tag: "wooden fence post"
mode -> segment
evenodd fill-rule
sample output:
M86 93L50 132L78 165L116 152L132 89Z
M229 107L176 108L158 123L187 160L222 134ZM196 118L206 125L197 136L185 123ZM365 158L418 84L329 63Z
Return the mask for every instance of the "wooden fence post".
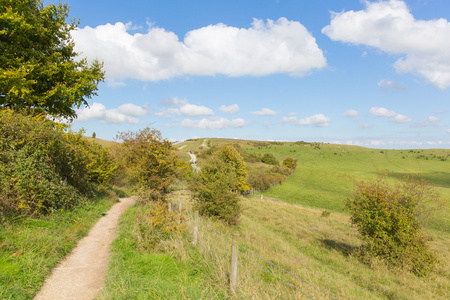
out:
M183 207L183 202L181 198L180 197L179 204L179 211L181 211Z
M230 274L230 288L233 294L237 293L236 292L237 284L238 264L238 240L239 234L233 234L232 245L231 261Z
M196 245L198 244L198 235L199 219L199 215L198 211L195 211L194 216L194 223L193 240L193 244Z
M170 201L166 202L168 203L168 210L171 214L172 212L172 205Z

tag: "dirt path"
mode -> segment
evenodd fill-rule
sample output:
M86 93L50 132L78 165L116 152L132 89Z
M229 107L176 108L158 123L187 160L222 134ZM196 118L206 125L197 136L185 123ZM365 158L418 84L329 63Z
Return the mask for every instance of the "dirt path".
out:
M93 299L99 291L103 288L105 276L107 271L110 254L110 246L116 235L116 230L120 216L136 201L132 198L123 198L116 204L96 223L87 236L80 240L77 246L67 258L54 269L51 275L45 282L43 287L40 292L36 295L35 299Z

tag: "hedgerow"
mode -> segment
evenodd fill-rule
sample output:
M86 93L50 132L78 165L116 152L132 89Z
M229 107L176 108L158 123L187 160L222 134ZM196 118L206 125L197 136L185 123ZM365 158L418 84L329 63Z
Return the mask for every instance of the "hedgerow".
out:
M22 214L35 215L46 214L56 210L70 208L83 200L83 196L90 195L93 191L96 183L105 183L111 178L115 169L114 163L106 150L102 150L91 145L81 139L81 133L65 132L64 126L49 120L43 115L32 116L23 114L8 109L0 111L0 217L6 214Z

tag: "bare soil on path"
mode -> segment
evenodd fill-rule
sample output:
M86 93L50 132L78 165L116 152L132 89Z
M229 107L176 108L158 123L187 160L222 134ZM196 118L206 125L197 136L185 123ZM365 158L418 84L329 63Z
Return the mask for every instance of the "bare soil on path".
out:
M135 198L122 198L96 223L87 236L80 240L77 246L68 257L53 270L51 275L45 282L40 292L36 295L35 300L46 299L93 299L103 287L110 257L110 246L116 235L116 229L118 226L120 216L131 206L135 203Z

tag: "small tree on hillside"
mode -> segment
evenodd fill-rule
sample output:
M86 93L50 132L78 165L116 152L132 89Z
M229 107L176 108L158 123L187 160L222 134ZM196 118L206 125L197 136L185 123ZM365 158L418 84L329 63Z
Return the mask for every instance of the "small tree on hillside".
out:
M236 176L236 185L232 189L242 193L248 191L250 188L247 182L248 172L244 161L240 154L235 150L233 146L229 145L225 145L220 149L219 154L220 157L224 162L233 166Z
M430 212L440 202L438 196L425 181L417 178L407 179L401 183L394 186L388 184L385 177L379 176L377 181L369 183L365 182L358 182L352 198L347 200L346 206L351 214L351 220L358 228L362 242L359 254L363 261L370 264L374 258L381 258L389 264L412 272L420 276L426 275L433 267L436 262L435 256L429 252L427 242L432 238L423 232L423 226L430 217Z
M249 189L247 181L247 173L245 164L242 158L232 146L224 146L216 151L203 165L194 183L191 187L194 192L195 207L201 215L207 215L221 219L232 225L238 224L241 208L239 198L235 191L243 192Z
M173 153L174 148L168 140L162 138L161 133L157 130L147 127L137 132L122 132L118 134L117 139L123 142L118 145L117 154L122 167L135 187L142 193L144 200L161 200L169 191L169 186L177 176L177 167L181 163Z

